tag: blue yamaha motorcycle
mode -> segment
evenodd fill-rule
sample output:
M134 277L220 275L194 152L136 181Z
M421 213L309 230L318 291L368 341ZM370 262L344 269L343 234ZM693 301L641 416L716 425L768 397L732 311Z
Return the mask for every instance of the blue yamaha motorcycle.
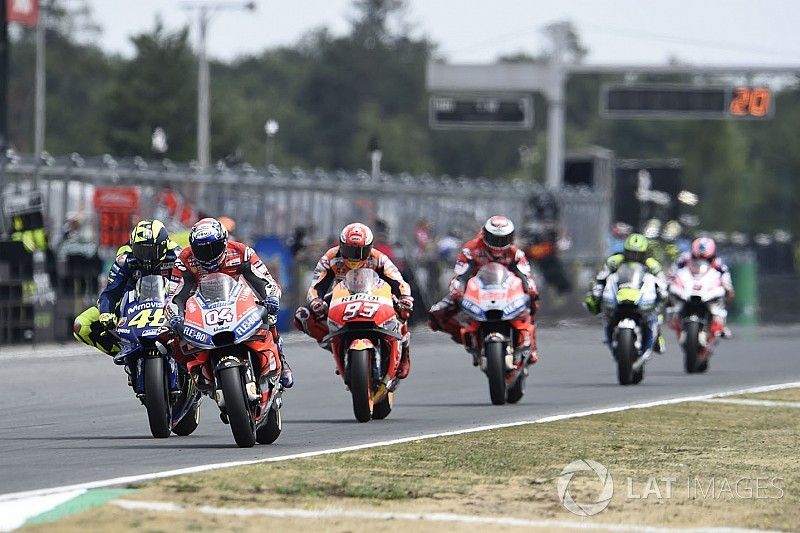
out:
M178 364L170 355L165 345L158 340L159 333L163 331L165 321L164 308L167 287L165 278L157 275L143 276L137 283L135 289L127 292L123 298L120 307L120 319L115 332L122 351L115 357L115 363L125 365L133 391L146 408L151 432L154 438L167 438L171 432L183 436L191 434L198 426L201 395L183 366Z

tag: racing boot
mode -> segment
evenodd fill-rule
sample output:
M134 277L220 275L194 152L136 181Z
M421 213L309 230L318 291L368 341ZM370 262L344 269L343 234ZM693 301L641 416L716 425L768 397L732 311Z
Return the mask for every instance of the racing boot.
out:
M401 355L396 374L397 379L405 379L408 375L410 371L410 336L407 323L402 323L401 332L403 339L401 342Z
M285 358L284 351L284 344L282 338L277 335L277 331L273 334L277 337L276 344L278 349L278 353L282 368L281 373L280 382L283 387L287 389L292 387L294 383L293 373L288 363Z

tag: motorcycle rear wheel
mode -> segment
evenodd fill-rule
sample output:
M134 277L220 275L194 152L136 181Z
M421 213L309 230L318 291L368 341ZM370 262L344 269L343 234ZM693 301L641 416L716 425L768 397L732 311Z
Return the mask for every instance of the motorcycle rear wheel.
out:
M502 342L492 341L485 344L486 368L486 374L488 379L489 385L490 398L493 405L502 405L506 403L507 387L505 376L505 344Z
M372 400L370 354L369 350L351 350L348 357L349 363L349 384L352 400L354 414L357 420L362 423L370 421L372 416Z
M618 382L622 385L630 385L633 381L633 376L632 363L636 354L634 335L633 331L629 329L619 329L616 334L616 340L615 357L617 364Z
M149 357L144 359L144 402L147 412L149 425L152 436L156 438L166 438L170 436L171 417L168 386L164 369L164 359L160 357Z
M266 422L256 431L256 441L260 444L271 444L280 436L282 429L282 417L279 409L272 407L269 411Z
M689 322L686 327L685 333L684 352L684 361L685 371L688 373L696 373L698 370L698 354L700 350L699 338L700 328L700 324L697 322Z
M525 374L524 369L520 374L517 379L512 386L508 388L507 395L507 403L514 404L520 401L524 395L525 391L526 380L527 376Z
M245 448L254 447L256 440L254 422L246 400L246 396L239 367L228 367L219 370L219 381L223 393L225 408L236 444L240 447Z
M373 420L379 420L384 419L391 413L393 405L393 392L387 392L381 400L373 404L372 417Z

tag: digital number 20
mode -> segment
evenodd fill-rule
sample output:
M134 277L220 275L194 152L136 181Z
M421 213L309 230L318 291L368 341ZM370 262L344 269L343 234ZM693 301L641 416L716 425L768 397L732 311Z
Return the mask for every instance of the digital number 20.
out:
M730 105L730 113L735 116L745 116L762 117L767 115L769 111L770 99L770 90L764 87L754 88L743 88L735 89L733 100L732 98Z
M343 316L343 320L351 320L357 316L364 318L373 318L380 306L376 303L372 302L357 301L346 304Z

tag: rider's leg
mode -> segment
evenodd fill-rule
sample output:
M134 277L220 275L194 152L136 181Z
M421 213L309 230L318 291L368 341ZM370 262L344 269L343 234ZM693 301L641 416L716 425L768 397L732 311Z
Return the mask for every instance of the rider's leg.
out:
M275 325L270 326L270 332L275 343L276 344L282 368L280 382L286 388L290 388L294 385L293 373L288 363L285 358L283 341L279 334Z
M313 338L325 349L330 350L330 342L323 343L323 339L329 332L326 319L319 320L313 314L307 306L300 306L296 311L294 319L294 324L297 329L305 333Z
M709 327L709 337L708 344L710 345L718 338L731 335L726 326L727 314L727 310L722 304L714 304L710 306L711 318L711 323Z
M78 316L75 320L73 326L73 335L75 339L83 343L96 348L102 352L112 356L119 352L120 347L99 322L99 317L100 313L98 307L90 307Z
M529 364L535 364L538 360L538 352L536 342L536 327L531 321L530 316L526 316L512 321L511 324L515 331L515 360L526 358Z
M396 377L400 379L405 379L408 375L410 371L410 332L407 323L403 322L401 328L400 332L403 336L403 340L400 341L400 360L397 372Z
M463 343L461 332L461 326L456 317L459 310L458 306L450 296L448 296L430 308L429 313L429 325L433 331L443 331L451 335L452 340L459 344Z

